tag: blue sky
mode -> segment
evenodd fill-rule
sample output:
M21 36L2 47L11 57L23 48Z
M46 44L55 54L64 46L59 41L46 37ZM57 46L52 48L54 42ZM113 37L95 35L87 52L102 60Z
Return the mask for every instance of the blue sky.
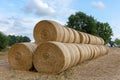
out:
M89 15L95 16L93 17L99 21L104 22L108 22L112 28L113 30L114 36L113 34L113 39L118 38L120 38L120 17L120 0L83 0L0 0L0 31L1 31L8 35L11 34L18 35L22 35L30 37L32 40L33 42L33 30L36 23L41 20L46 19L54 20L60 22L61 24L65 24L67 22L68 18L70 15L75 13L76 12L81 11Z

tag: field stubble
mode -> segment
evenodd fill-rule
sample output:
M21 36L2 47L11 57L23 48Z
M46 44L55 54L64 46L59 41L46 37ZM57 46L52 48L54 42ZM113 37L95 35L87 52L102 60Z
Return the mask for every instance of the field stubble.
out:
M98 58L90 61L86 61L71 68L57 75L49 75L41 73L26 71L13 70L8 63L7 58L7 52L0 52L0 80L120 80L120 49L118 48L111 48L109 54Z

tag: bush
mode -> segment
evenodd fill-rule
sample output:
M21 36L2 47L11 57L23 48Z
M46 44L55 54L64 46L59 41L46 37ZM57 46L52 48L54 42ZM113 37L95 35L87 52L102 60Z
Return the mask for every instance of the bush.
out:
M0 33L0 51L5 48L6 48L8 41L8 39L6 35L1 32Z

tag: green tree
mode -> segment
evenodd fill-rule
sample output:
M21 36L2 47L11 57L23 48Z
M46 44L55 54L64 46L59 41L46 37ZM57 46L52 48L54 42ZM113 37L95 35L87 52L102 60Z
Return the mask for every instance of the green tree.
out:
M16 36L14 35L8 35L8 45L10 46L16 43Z
M112 29L108 23L103 23L98 21L94 19L94 17L84 14L86 13L81 12L77 12L73 15L74 14L70 15L70 17L68 19L67 26L76 30L84 32L97 36L102 37L105 41L105 43L109 43L111 41L111 37L113 33L112 34Z
M16 40L18 44L19 43L23 42L23 36L16 36Z
M16 43L26 42L30 42L31 40L30 41L29 37L25 36L21 36L9 35L8 38L8 45L10 46Z
M5 48L6 48L8 40L7 36L1 32L0 33L0 51Z
M112 29L108 23L97 22L96 25L97 34L104 39L105 43L109 43L111 40L111 36L113 35L112 30Z
M67 26L76 30L88 33L95 35L97 35L96 28L96 24L95 19L91 16L89 16L82 12L76 12L74 16L73 13L68 19Z
M30 38L29 38L26 36L23 37L23 42L30 42L31 41Z
M17 36L17 41L18 43L23 42L30 42L31 40L26 36Z
M120 39L116 38L115 41L116 44L119 45L120 45Z

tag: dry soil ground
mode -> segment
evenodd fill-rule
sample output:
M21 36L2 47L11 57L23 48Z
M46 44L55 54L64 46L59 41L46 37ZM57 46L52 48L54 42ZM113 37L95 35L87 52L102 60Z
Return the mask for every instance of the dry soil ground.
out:
M89 61L87 61L71 68L57 75L49 75L35 72L23 71L13 70L9 65L7 61L7 51L6 53L2 53L1 51L0 56L0 80L120 80L120 48L111 48L111 49L108 55L103 56L93 60Z

